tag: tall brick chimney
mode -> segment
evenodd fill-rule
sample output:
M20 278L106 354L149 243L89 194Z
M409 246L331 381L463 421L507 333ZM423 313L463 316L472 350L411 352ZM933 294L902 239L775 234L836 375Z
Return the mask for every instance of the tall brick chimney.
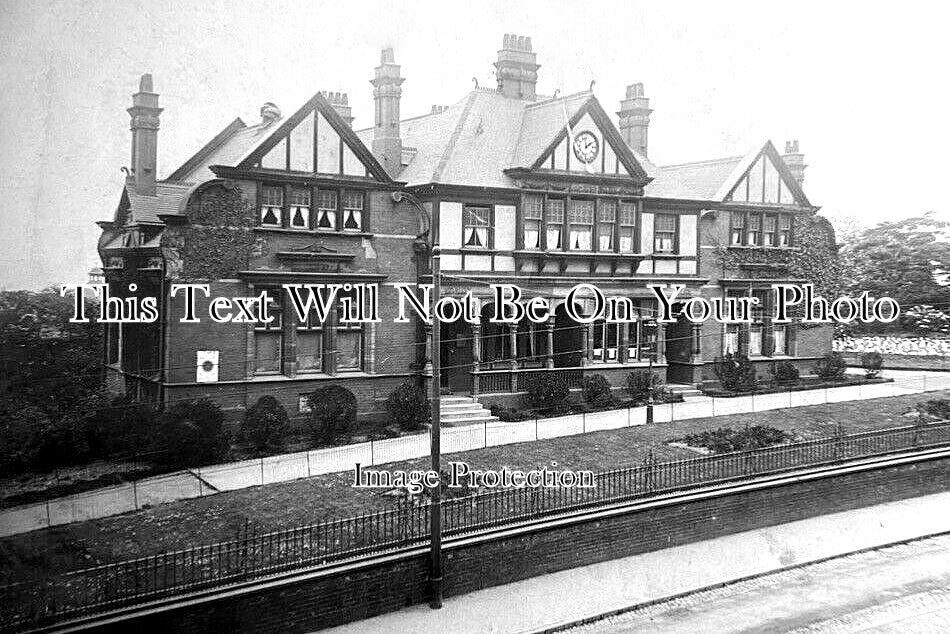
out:
M347 93L339 92L333 92L321 91L322 95L347 124L351 127L354 118L351 114L352 110L348 103L348 97Z
M532 50L531 38L519 36L512 34L505 34L503 38L503 48L498 51L498 59L495 65L499 92L508 97L524 99L532 101L536 99L537 70L539 66L536 62L536 55Z
M152 74L143 74L140 80L139 91L132 96L133 104L127 111L131 118L132 143L131 154L131 174L128 180L139 194L156 194L157 146L157 137L160 121L159 116L163 109L159 107L159 95L153 92Z
M797 139L792 141L786 141L785 150L785 154L783 154L783 159L793 176L801 187L804 179L804 170L808 166L804 164L804 156L799 150L799 144Z
M652 111L649 107L649 99L644 96L644 87L641 82L627 86L625 98L621 102L621 108L619 112L619 129L625 141L630 148L644 156L648 156L648 128Z
M371 82L374 87L375 113L375 123L372 152L391 176L396 177L402 168L402 144L400 134L400 109L401 85L404 80L400 75L400 66L394 63L394 53L392 48L382 49L380 66L375 68L375 77Z

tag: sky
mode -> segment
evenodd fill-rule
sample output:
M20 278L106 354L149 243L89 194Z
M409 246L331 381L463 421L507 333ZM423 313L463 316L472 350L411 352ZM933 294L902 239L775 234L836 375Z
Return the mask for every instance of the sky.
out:
M782 151L786 140L797 139L807 162L804 190L830 219L852 218L865 225L932 211L950 221L950 205L944 193L950 125L945 64L950 57L946 26L950 11L940 2L596 2L419 2L321 1L188 2L0 0L0 200L0 289L34 288L84 281L97 262L98 221L113 218L130 152L129 107L141 73L152 72L163 110L159 135L159 175L168 175L237 115L253 125L264 102L273 101L288 115L318 90L348 92L357 128L372 126L373 108L371 78L382 48L392 46L405 78L401 108L404 117L428 113L432 105L459 101L474 85L495 86L493 63L505 33L531 36L539 62L539 93L572 93L591 86L608 113L617 112L626 84L643 81L652 109L649 157L660 165L743 154L768 138Z

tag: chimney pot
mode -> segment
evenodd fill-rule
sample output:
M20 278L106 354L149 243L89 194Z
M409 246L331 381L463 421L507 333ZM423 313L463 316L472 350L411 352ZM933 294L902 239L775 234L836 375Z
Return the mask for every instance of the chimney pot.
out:
M537 70L539 66L536 62L536 55L532 51L532 45L530 37L505 34L503 38L503 47L498 53L498 57L495 63L498 91L507 97L525 99L532 101L536 99Z
M140 79L139 90L140 93L153 93L153 81L151 73L147 73L142 75Z
M384 48L381 53L381 64L394 64L394 52L393 48Z
M804 176L804 171L807 166L804 162L804 156L800 151L798 140L786 141L785 148L785 152L783 159L790 172L800 186L803 186Z
M268 125L281 118L281 111L273 102L265 102L260 109L260 113L263 124Z

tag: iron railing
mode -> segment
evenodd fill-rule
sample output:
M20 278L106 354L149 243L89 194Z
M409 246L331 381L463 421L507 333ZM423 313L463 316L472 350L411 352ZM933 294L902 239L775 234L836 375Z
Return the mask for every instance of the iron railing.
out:
M48 580L25 582L0 587L0 627L13 629L28 624L41 624L189 592L258 578L295 569L311 568L424 543L428 539L429 504L406 502L391 510L265 533L247 531L232 540L70 572ZM640 465L596 474L592 488L513 488L443 500L443 529L447 537L593 507L599 507L689 488L902 451L950 445L950 420L934 423L827 437L765 448L661 463L649 458Z

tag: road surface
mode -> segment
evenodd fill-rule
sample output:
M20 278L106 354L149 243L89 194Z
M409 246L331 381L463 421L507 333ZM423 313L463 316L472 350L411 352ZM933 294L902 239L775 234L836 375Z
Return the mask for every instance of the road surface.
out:
M570 634L620 634L654 632L668 634L778 632L843 634L848 633L927 633L950 632L950 534L801 567L646 607L564 631Z

